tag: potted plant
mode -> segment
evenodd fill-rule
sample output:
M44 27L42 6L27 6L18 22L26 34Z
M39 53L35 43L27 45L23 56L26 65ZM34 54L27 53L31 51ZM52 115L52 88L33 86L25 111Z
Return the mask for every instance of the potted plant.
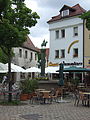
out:
M71 80L73 81L71 81L73 85L77 88L77 87L80 82L79 78L77 76L73 79Z
M22 91L21 95L20 96L20 100L25 100L30 99L31 94L35 91L36 88L37 90L38 86L38 81L36 80L27 79L25 80L20 83L20 88Z

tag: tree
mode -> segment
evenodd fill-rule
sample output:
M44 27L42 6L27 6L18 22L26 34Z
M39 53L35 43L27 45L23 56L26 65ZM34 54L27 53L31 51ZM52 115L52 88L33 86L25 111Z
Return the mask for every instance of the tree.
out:
M4 63L4 64L8 63L8 56L3 52L1 48L0 49L0 62ZM14 55L13 50L12 52L12 58ZM7 51L6 49L5 51Z
M81 19L86 20L86 27L89 31L90 29L90 11L87 11L87 12L81 15L80 18L83 18Z
M11 64L12 52L11 52L13 47L20 47L27 38L27 35L30 33L29 30L30 27L35 26L36 22L37 24L37 19L39 19L39 17L36 12L32 12L32 10L26 7L25 3L23 2L26 0L0 0L0 2L3 6L4 5L0 10L0 46L5 54L8 56L8 75L9 87L9 91L12 91L12 87L11 72ZM12 94L9 94L9 96L8 100L11 101L12 101Z

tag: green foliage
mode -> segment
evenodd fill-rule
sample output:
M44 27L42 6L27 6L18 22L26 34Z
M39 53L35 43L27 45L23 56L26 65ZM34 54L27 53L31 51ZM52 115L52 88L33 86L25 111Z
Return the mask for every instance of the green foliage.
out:
M89 11L85 13L80 16L80 18L84 19L85 21L86 19L86 27L89 31L90 29L90 11Z
M33 80L27 79L23 81L21 81L20 86L21 91L22 89L22 93L31 93L35 91L36 88L37 90L38 86L38 81L37 80Z
M78 86L78 85L80 82L79 78L77 77L76 76L74 80L72 77L71 82L72 84L76 86Z
M4 106L8 105L12 106L13 105L21 105L21 102L18 100L14 100L11 102L6 101L2 101L1 100L0 105L6 105Z
M4 4L5 1L7 6L8 7L4 6L6 8L1 10L3 11L0 13L1 17L0 22L0 45L5 46L3 47L9 48L10 51L10 48L15 47L21 46L22 44L26 39L27 34L29 34L29 28L33 26L35 26L36 22L37 24L37 19L39 19L39 17L36 12L32 12L32 10L26 7L25 3L24 5L24 0L8 0L9 1L7 4L7 0L5 0L2 4ZM14 5L14 7L11 6ZM2 0L0 1L2 2Z
M4 53L0 47L0 62L5 63L3 64L8 63L9 59L8 61L7 51L6 48ZM12 57L14 56L13 50L11 53ZM6 55L5 53L6 51Z
M39 17L36 12L32 12L32 10L26 7L25 2L24 4L24 0L0 0L0 47L3 51L4 52L5 52L6 55L7 53L9 66L8 68L9 68L8 76L9 84L9 90L12 90L11 73L11 67L10 63L11 64L12 48L14 47L18 47L18 46L20 47L27 38L27 35L30 33L29 30L30 27L35 26L36 22L37 24L37 19L39 19ZM9 101L11 101L11 94L9 94ZM7 48L7 52L6 53L5 51Z
M10 0L0 0L0 14L8 7Z

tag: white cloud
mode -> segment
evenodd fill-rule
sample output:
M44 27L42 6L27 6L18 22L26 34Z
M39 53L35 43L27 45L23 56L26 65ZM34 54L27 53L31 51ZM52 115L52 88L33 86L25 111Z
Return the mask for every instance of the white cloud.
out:
M40 20L39 18L38 22L35 27L30 28L30 37L32 41L35 45L35 46L40 47L41 47L41 44L44 39L48 41L49 41L49 30L48 30L49 28L47 22L50 18L51 20L51 17L59 14L59 10L64 6L62 5L74 6L76 4L80 4L84 9L89 10L90 6L90 0L25 0L26 5L34 11L38 12L36 13L40 16ZM49 47L49 43L47 46Z

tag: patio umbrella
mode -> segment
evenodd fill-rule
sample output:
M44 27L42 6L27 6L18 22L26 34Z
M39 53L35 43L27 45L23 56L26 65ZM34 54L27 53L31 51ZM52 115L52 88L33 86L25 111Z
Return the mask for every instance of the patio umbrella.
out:
M64 72L90 72L90 69L80 67L72 66L70 67L66 68L65 67Z
M11 67L12 71L10 72L25 72L25 70L21 67L12 63L11 62ZM7 66L8 68L8 63L6 64Z
M90 69L79 67L73 66L69 66L71 67L65 68L64 67L63 72L90 72ZM56 72L60 72L58 71L60 70L56 71Z
M0 62L0 73L4 73L8 72L8 69L6 65Z
M45 69L45 73L58 73L56 71L60 68L58 67L48 66L50 67L46 67Z
M30 73L35 72L39 72L40 74L40 69L35 67L33 67L26 69L25 72L32 72Z

